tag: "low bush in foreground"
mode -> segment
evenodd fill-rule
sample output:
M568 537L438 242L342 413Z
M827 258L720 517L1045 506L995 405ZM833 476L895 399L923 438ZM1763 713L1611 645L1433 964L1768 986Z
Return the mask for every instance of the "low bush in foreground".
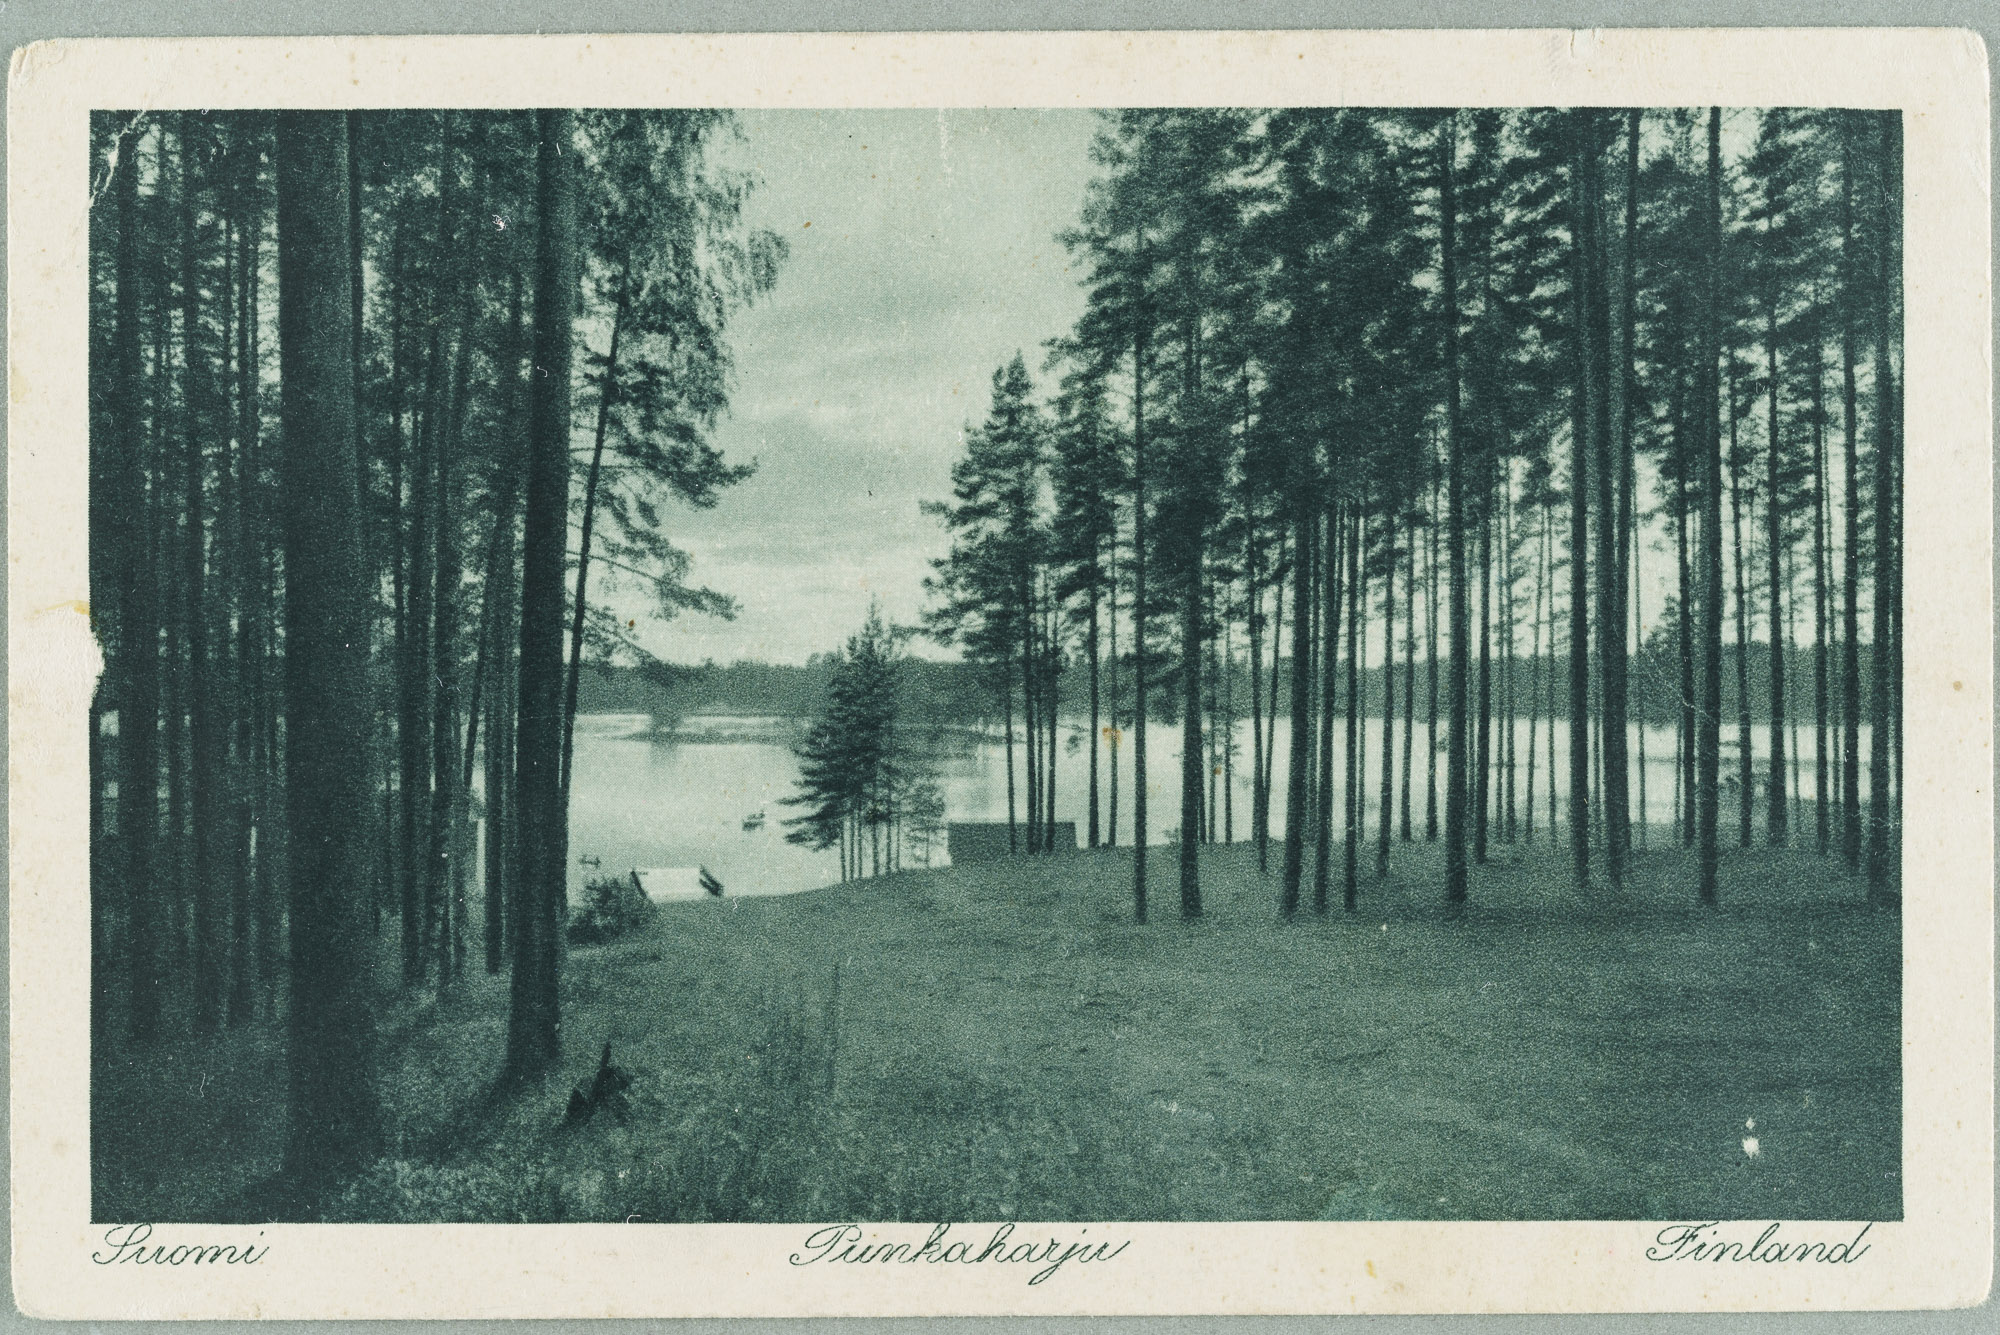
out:
M567 932L570 941L582 944L598 944L614 939L653 918L657 909L632 877L599 877L587 883L584 902L570 915Z

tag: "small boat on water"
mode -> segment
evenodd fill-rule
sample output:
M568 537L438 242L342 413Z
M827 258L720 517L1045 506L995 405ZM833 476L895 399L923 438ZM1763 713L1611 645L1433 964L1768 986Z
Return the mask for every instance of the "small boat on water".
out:
M759 810L743 818L741 825L742 830L747 832L762 829L766 823L766 813L763 809Z

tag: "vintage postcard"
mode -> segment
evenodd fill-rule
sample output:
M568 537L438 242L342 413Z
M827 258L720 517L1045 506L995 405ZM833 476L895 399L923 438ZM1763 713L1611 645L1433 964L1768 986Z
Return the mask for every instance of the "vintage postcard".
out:
M1993 1190L1991 369L1986 52L1961 31L1750 30L659 36L51 42L17 52L9 82L9 574L13 1281L26 1312L68 1318L1291 1313L1900 1308L1972 1305L1988 1292Z

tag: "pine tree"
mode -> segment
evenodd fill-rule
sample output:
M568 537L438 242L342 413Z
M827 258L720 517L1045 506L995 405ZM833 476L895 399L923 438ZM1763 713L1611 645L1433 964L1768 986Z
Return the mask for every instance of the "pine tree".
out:
M1697 360L1695 410L1700 420L1694 435L1701 452L1703 511L1701 541L1702 684L1698 726L1696 783L1699 853L1699 901L1710 908L1718 903L1719 732L1721 705L1721 609L1722 603L1719 400L1720 314L1721 181L1720 108L1711 106L1707 118L1707 190L1701 218L1703 255L1700 324L1695 345Z
M514 919L515 952L508 1040L508 1067L517 1080L541 1076L560 1058L558 975L561 947L558 919L566 893L561 787L563 563L568 502L570 388L576 260L575 153L571 114L563 110L537 111L537 225L532 356L536 374L530 383L525 525L523 539L517 759L517 872L521 907Z
M276 113L279 250L279 300L286 550L314 556L288 563L286 587L287 798L291 831L289 1125L284 1164L295 1208L307 1207L318 1192L374 1151L381 1129L372 1076L374 1007L367 960L365 887L368 844L362 826L368 807L368 596L360 550L359 467L354 417L346 121L338 112L287 111Z

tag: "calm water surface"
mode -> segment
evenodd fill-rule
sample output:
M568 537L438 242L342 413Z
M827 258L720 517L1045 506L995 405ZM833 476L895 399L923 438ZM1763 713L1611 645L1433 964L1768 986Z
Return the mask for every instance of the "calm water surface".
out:
M638 868L706 866L733 895L785 894L837 881L838 854L814 852L785 842L783 821L795 812L781 801L794 792L798 771L782 720L747 718L689 720L708 741L664 741L642 735L650 720L642 715L586 715L578 719L571 810L571 894L579 893L586 878ZM1005 820L1008 812L1005 747L997 730L941 760L948 820ZM1149 841L1163 843L1178 833L1181 731L1172 724L1148 727ZM1085 727L1065 725L1057 782L1057 818L1075 821L1080 841L1087 834L1087 757ZM1675 795L1674 735L1672 728L1647 728L1644 809L1650 823L1672 825ZM1228 803L1235 839L1250 839L1252 741L1248 721L1238 727ZM1368 720L1364 793L1370 829L1377 823L1382 724ZM1549 724L1544 720L1535 735L1535 820L1546 825L1549 799ZM1127 733L1120 748L1118 842L1131 842L1132 737ZM1283 829L1288 725L1277 725L1272 829ZM1425 801L1425 724L1419 719L1414 739L1413 816L1420 833ZM1515 800L1518 813L1526 815L1529 729L1524 720L1516 731ZM1813 733L1807 726L1798 732L1800 785L1808 798L1813 792ZM1566 728L1556 723L1554 791L1566 792ZM1100 783L1108 809L1112 747L1099 738ZM1753 729L1753 752L1760 774L1768 749L1768 728ZM1638 729L1633 730L1632 803L1639 809ZM1396 800L1401 803L1402 728L1395 730ZM1734 768L1734 727L1725 729L1723 771ZM1217 775L1217 837L1225 831L1223 792ZM744 830L744 819L760 811L766 816L762 829ZM1341 766L1335 763L1335 810L1341 810ZM1344 721L1336 721L1335 746L1344 744ZM1024 781L1017 747L1016 785ZM1862 736L1865 794L1867 733Z

